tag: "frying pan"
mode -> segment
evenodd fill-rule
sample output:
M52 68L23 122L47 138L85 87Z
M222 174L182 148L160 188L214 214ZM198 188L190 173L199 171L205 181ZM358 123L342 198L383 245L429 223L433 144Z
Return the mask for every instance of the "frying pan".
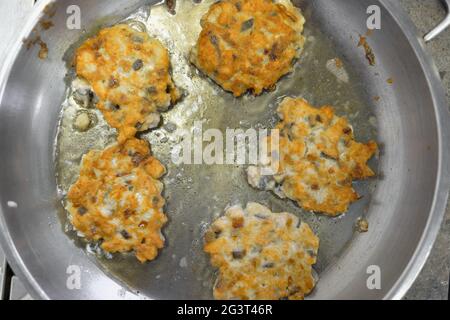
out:
M364 197L343 216L333 219L304 212L293 204L276 198L271 194L248 189L241 168L177 167L170 164L170 144L161 143L161 134L169 134L162 128L144 135L152 144L153 152L169 166L169 173L165 180L168 203L166 210L170 220L164 231L168 243L155 261L141 265L128 255L115 255L111 258L95 256L67 227L60 191L74 176L64 177L73 165L76 170L81 152L109 141L100 134L84 138L66 134L64 106L67 84L68 62L75 46L101 26L109 25L128 18L145 19L149 10L137 10L153 1L125 0L78 1L82 16L82 30L67 29L67 8L73 2L63 0L56 2L53 14L45 9L50 0L39 2L2 68L0 91L0 148L2 155L0 170L0 240L13 269L36 298L59 299L211 298L211 287L214 276L201 249L201 236L204 227L231 202L259 201L278 211L292 211L311 224L321 239L317 272L320 279L310 299L399 299L405 294L427 259L441 223L449 191L449 116L443 89L436 69L412 23L396 1L380 0L319 0L294 2L303 8L307 19L305 52L294 75L282 79L277 90L257 98L234 99L197 74L186 62L182 51L195 37L195 29L179 29L158 9L150 9L148 31L163 40L172 55L175 81L194 90L163 119L188 127L196 117L210 118L212 126L220 128L272 124L278 97L285 95L303 95L316 104L334 104L339 114L348 114L361 141L375 136L380 146L380 155L370 163L377 171L377 179L354 185ZM381 30L373 32L368 41L376 56L376 67L369 66L362 49L357 47L359 36L366 33L367 8L374 4L380 6L382 19ZM38 48L26 46L35 35L31 31L43 19L51 19L54 26L38 34L49 48L48 58L37 58ZM336 57L342 58L351 80L348 84L338 83L323 66L327 60ZM178 1L178 21L189 19L186 24L197 26L199 17L186 11L188 1ZM369 221L370 231L364 234L354 233L354 221L362 215ZM374 270L379 270L380 285L375 288L367 285ZM66 171L60 167L63 161L71 163ZM80 279L79 285L73 285L74 275Z

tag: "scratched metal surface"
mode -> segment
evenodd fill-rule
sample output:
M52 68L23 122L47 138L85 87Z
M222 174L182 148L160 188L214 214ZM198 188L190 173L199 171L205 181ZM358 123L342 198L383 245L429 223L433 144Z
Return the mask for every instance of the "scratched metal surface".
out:
M167 46L171 55L174 80L188 95L165 115L162 128L140 135L151 143L154 154L167 166L168 172L164 180L167 203L166 211L170 221L163 231L167 242L156 261L140 265L131 254L98 255L98 261L111 275L143 295L161 298L211 298L214 271L209 265L207 256L202 252L202 235L207 225L221 214L227 205L257 201L268 206L275 211L291 211L311 225L321 240L318 262L315 268L319 274L333 263L351 241L354 234L354 224L357 218L365 214L370 203L370 195L376 185L376 179L355 183L355 188L364 197L352 206L348 213L338 218L330 218L305 212L292 202L279 199L269 192L256 191L247 184L242 166L226 165L174 165L170 157L171 151L180 140L179 131L166 130L166 123L175 124L178 129L199 130L193 128L194 121L202 120L204 129L217 128L224 132L226 128L260 128L271 127L277 120L275 112L278 100L286 96L303 96L315 105L331 104L335 106L338 114L348 117L354 128L357 139L363 141L377 138L376 119L371 111L374 107L373 97L366 92L346 56L342 56L334 45L333 39L321 32L318 21L308 6L304 7L307 21L305 33L307 39L303 54L293 73L283 78L275 91L265 93L257 98L248 96L236 99L199 73L187 60L188 52L195 42L200 29L199 20L213 1L209 0L197 5L189 1L178 1L176 16L169 14L165 6L144 7L125 20L143 23L149 34L158 38ZM82 155L92 148L102 148L115 139L114 131L108 128L98 111L99 124L84 134L73 130L72 123L76 108L63 104L61 119L56 147L56 161L58 185L62 196L76 179ZM343 61L350 78L348 83L340 81L326 68L327 61L337 57ZM85 243L77 237L68 224L65 211L60 214L68 236L80 247L86 247ZM376 171L378 164L374 158L370 164ZM356 49L358 38L355 32L354 44ZM87 30L88 35L95 30Z

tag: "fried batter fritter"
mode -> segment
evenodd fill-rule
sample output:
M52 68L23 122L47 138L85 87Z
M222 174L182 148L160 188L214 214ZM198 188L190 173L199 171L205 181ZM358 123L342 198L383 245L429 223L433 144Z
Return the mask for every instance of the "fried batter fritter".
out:
M255 96L261 94L264 89L272 89L280 78L292 70L294 60L299 57L304 41L302 33L305 20L299 9L295 8L289 0L278 1L266 0L224 0L213 4L201 20L202 30L196 45L191 52L191 60L198 68L226 90L231 92L237 97L251 90Z
M280 130L279 153L275 150L271 150L271 154L278 154L278 171L272 176L265 176L261 174L261 167L250 166L247 171L248 181L253 187L265 190L273 190L279 197L287 197L295 201L304 209L335 216L348 210L348 205L360 198L352 186L352 180L363 179L374 176L373 172L366 162L374 155L377 149L377 144L373 141L363 144L355 141L352 128L346 119L335 115L332 106L325 106L319 109L310 105L303 99L285 98L279 106L278 111L281 120L275 128ZM267 140L270 149L270 136Z
M88 82L99 99L97 106L102 112L108 124L117 129L119 134L118 140L120 144L137 133L159 125L160 117L159 112L165 111L178 100L180 95L172 80L170 73L170 62L167 50L158 40L149 37L147 33L137 31L124 24L120 24L109 28L102 29L96 36L85 41L76 52L75 63L77 75Z
M164 244L164 238L160 231L167 219L163 211L165 201L161 194L164 185L158 180L165 172L165 168L158 160L151 156L148 144L144 141L133 138L122 144L117 144L100 151L92 150L83 157L79 178L71 187L68 193L67 209L70 214L70 219L76 230L88 240L101 242L101 248L108 252L127 252L133 250L138 260L142 262L154 259Z
M219 275L214 288L214 298L219 299L268 299L273 300L286 298L291 299L302 299L315 287L315 282L312 272L312 266L315 262L320 241L306 223L300 223L297 217L289 213L272 213L268 208L256 203L249 203L244 211L240 206L231 207L226 211L224 216L215 221L205 235L205 242L204 251L210 254L212 266L219 268Z

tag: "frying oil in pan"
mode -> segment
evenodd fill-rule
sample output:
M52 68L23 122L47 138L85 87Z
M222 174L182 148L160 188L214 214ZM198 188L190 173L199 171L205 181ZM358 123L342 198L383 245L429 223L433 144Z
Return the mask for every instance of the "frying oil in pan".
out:
M364 197L350 207L350 211L341 217L331 218L306 212L290 201L279 199L271 193L254 190L247 184L243 166L232 165L175 165L171 158L172 149L181 141L180 129L199 130L193 128L195 121L202 121L203 130L215 128L224 132L228 128L259 128L272 127L277 120L276 113L277 104L284 96L302 96L316 106L327 104L335 106L338 115L346 115L353 126L358 141L376 140L376 121L370 110L369 99L365 99L357 77L347 68L349 82L340 81L326 68L332 58L340 58L346 66L346 60L334 50L332 42L311 22L312 16L308 9L304 13L307 21L305 33L306 39L305 49L293 73L283 78L275 91L265 93L258 97L246 96L236 99L199 73L188 61L189 51L194 44L200 31L200 19L213 1L208 0L196 5L193 1L178 1L175 15L170 14L164 4L143 8L125 20L137 27L144 28L167 47L171 56L174 82L185 91L184 99L163 116L162 127L139 136L151 143L154 155L166 165L168 172L164 179L167 204L165 211L170 220L163 231L167 244L156 260L142 265L130 254L100 255L94 258L114 277L129 287L150 298L212 298L214 272L202 250L202 236L208 224L222 214L227 205L240 203L244 205L250 201L260 202L275 212L287 211L296 214L313 228L321 240L318 259L315 269L319 274L337 259L353 237L355 220L366 213L370 202L370 195L376 184L375 179L356 183L355 188ZM56 148L56 161L58 185L62 194L66 193L71 185L77 178L81 156L91 149L104 147L115 140L115 131L109 128L98 111L93 109L89 110L98 120L97 125L86 132L78 132L73 127L73 118L80 109L66 101L63 106ZM67 234L80 246L86 244L79 240L66 221ZM370 164L376 170L378 161L374 158Z

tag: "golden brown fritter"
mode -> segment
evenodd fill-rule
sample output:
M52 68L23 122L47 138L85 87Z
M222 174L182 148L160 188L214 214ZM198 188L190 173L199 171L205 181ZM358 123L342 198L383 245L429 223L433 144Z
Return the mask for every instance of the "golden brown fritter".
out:
M264 89L272 89L278 80L293 69L293 62L299 55L304 42L302 33L305 20L299 9L295 8L289 0L278 1L266 0L225 0L214 3L202 18L201 22L202 30L196 45L191 52L191 60L198 68L226 90L232 92L237 98L250 90L256 95L261 94Z
M268 208L256 203L249 203L244 211L240 206L231 207L226 211L224 216L215 221L205 235L205 243L204 250L210 255L212 266L219 268L219 275L214 288L214 298L219 299L266 299L273 300L286 298L291 299L302 299L315 287L315 281L312 274L312 266L315 262L320 241L306 223L300 223L297 217L289 213L272 213Z
M147 33L137 31L124 24L120 24L109 28L102 29L96 36L85 41L76 52L75 63L77 75L88 82L99 99L97 106L102 112L109 125L117 129L119 134L118 140L120 144L138 132L157 126L160 119L159 112L165 111L179 99L179 93L171 78L170 72L170 62L168 52L158 40L149 37Z
M70 214L70 219L76 230L88 240L101 242L101 248L108 252L127 252L133 250L140 261L152 260L158 255L158 249L162 248L165 240L161 233L161 229L167 220L163 212L165 201L161 194L164 185L158 180L165 172L165 168L158 160L151 156L149 146L145 141L132 138L123 144L116 144L101 151L91 151L83 157L79 178L71 187L68 193L67 209Z
M248 181L253 187L266 190L272 190L281 197L287 197L295 201L304 209L335 216L348 210L348 205L360 198L352 186L352 180L369 178L375 174L366 163L375 153L378 145L373 141L363 144L355 141L352 128L346 119L335 115L332 107L326 106L319 109L310 105L303 99L285 98L280 105L278 111L281 120L276 127L280 132L279 147L278 170L274 176L265 176L261 174L261 168L252 166L247 169Z

